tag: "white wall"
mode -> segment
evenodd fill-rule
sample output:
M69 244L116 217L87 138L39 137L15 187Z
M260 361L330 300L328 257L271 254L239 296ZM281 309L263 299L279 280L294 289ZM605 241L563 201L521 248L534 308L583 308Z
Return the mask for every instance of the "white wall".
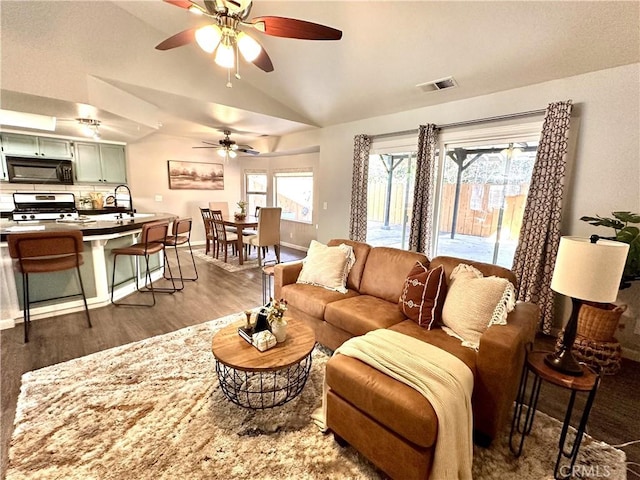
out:
M236 203L241 199L241 181L239 164L231 159L227 164L218 156L214 149L193 149L194 142L186 139L158 134L153 134L138 142L127 145L127 174L134 201L134 207L141 212L165 212L175 214L182 217L189 216L193 218L192 238L194 242L202 242L205 236L199 208L208 206L209 201L228 201L230 208L230 212L234 211ZM168 182L168 160L175 160L208 163L224 163L224 190L170 190ZM156 201L156 195L162 197L161 201Z
M318 240L323 241L347 236L348 230L351 184L353 139L356 134L365 133L371 135L415 129L421 124L429 123L444 124L545 108L551 102L570 99L575 103L572 118L572 140L570 149L562 233L585 236L595 233L593 227L579 220L580 216L597 214L606 215L615 210L640 211L640 64L633 64L474 98L325 128L316 136L305 132L280 139L281 148L302 148L309 142L315 142L319 135L320 159L317 180L319 192L318 205L328 202L328 210L318 210ZM625 348L626 355L640 360L640 287L636 283L631 289L621 291L618 303L628 303L629 308L622 320L625 330L619 330L617 336Z

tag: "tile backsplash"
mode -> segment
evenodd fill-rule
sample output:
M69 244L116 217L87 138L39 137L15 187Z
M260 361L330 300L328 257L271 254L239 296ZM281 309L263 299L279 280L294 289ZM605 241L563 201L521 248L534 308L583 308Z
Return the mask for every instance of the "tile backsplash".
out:
M92 185L88 184L84 185L61 185L39 184L15 184L3 182L0 185L0 212L11 212L14 208L14 206L12 194L18 192L62 192L66 191L74 194L77 208L81 206L81 199L90 197L90 193L100 192L105 196L112 195L114 190L117 185Z

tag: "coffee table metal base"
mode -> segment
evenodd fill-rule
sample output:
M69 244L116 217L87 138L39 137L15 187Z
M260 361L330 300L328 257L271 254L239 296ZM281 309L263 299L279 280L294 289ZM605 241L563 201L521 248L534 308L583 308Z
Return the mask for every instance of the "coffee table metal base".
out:
M225 396L235 404L248 409L267 409L283 405L299 395L302 391L308 378L312 362L311 353L300 362L285 368L276 370L254 371L247 371L235 369L216 360L216 370L220 386Z

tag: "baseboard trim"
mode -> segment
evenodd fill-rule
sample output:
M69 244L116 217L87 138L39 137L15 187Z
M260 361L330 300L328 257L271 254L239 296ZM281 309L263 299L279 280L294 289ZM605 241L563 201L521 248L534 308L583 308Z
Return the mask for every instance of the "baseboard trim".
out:
M295 250L306 252L308 251L308 247L305 247L298 245L282 242L281 241L281 246L283 246L294 249Z
M626 359L632 360L636 362L640 362L640 351L630 348L626 347L622 347L622 357Z

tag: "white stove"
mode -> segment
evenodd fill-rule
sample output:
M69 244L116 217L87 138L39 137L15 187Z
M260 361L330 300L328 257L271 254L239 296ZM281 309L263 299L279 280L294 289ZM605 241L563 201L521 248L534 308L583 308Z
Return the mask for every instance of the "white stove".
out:
M54 220L65 219L77 219L79 215L75 205L75 198L73 193L29 193L22 192L12 194L15 207L12 213L12 219L19 222L24 221Z

